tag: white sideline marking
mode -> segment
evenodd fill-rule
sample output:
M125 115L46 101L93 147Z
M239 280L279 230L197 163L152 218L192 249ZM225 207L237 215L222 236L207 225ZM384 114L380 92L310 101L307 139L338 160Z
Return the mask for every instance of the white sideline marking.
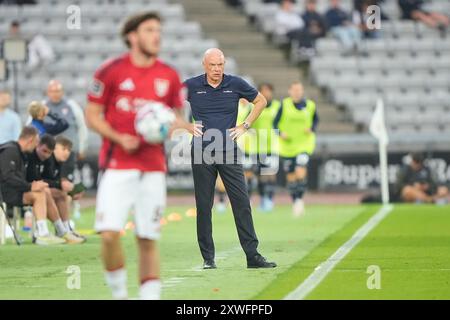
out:
M216 261L220 260L224 260L228 257L236 252L241 250L241 246L237 246L237 247L224 251L217 253L215 259ZM163 281L162 287L166 288L169 287L173 287L179 284L188 278L177 277L173 277ZM186 272L199 272L212 271L210 270L205 270L203 269L203 265L199 265L187 270L181 270L179 271ZM169 270L172 271L178 271L176 270Z
M366 222L361 228L356 231L350 239L334 252L334 254L315 268L314 272L302 283L293 291L288 294L283 300L303 300L311 291L315 289L328 274L363 238L387 216L393 210L393 205L384 205L381 209Z

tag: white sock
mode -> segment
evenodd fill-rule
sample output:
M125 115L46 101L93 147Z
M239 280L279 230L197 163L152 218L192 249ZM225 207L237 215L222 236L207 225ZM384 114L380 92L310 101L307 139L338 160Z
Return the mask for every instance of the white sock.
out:
M70 222L69 220L65 221L62 222L67 231L71 231Z
M36 222L37 236L43 237L44 236L48 236L49 234L48 225L47 227L47 222L44 218L43 220L37 220Z
M122 299L128 299L127 284L127 273L125 268L121 268L114 271L105 271L105 277L107 285L111 288L113 298L117 300Z
M155 279L151 280L148 280L141 284L140 289L140 293L139 293L141 301L142 300L159 300L161 295L161 283L160 279Z
M59 219L53 222L53 223L56 230L56 235L59 237L61 237L67 233L68 231L65 226L61 220L62 219Z

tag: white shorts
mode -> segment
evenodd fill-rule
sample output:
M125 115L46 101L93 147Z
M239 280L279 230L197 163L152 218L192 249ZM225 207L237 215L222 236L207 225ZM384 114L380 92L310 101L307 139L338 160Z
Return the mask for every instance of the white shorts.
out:
M97 232L108 231L120 231L124 229L131 209L134 209L135 233L137 237L145 239L156 240L160 238L160 220L164 211L166 202L166 187L165 174L162 172L141 172L137 170L115 170L107 169L101 179L97 195L96 216L95 229Z

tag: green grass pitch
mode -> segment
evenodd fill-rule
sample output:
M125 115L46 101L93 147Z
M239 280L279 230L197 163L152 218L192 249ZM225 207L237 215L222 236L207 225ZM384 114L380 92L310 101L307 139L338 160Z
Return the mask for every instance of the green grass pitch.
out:
M184 217L181 221L169 223L163 227L163 235L160 245L162 263L163 299L282 299L311 274L318 265L329 257L359 229L378 210L380 206L326 206L312 205L307 207L307 215L295 220L290 214L290 206L278 206L272 214L254 213L255 224L260 243L261 253L279 264L278 268L267 270L246 269L245 256L240 248L231 212L213 215L217 270L200 270L202 261L196 241L195 218L185 217L186 207L169 207L165 213L178 212ZM450 206L443 207L396 205L391 213L360 242L327 276L306 298L311 299L450 299ZM87 244L79 245L65 245L53 247L39 247L32 244L28 237L24 246L19 247L10 243L0 247L0 299L110 299L110 293L105 284L99 254L100 237L96 235L89 235ZM128 231L122 239L127 258L130 297L138 297L135 242L132 232ZM80 267L81 289L67 289L69 274L65 272L70 265ZM94 216L93 209L88 209L76 223L79 229L92 229ZM366 272L369 266L377 266L379 270L379 288L368 289L367 282L371 274Z

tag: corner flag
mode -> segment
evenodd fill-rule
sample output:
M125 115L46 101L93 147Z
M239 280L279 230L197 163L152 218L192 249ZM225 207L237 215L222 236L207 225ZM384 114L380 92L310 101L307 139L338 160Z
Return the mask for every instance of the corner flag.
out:
M380 97L377 101L376 108L372 117L369 129L370 133L378 140L379 147L380 169L380 180L382 200L383 204L389 204L389 191L388 176L387 153L387 146L389 142L388 136L385 124L384 111L384 105L383 101Z
M383 101L380 97L377 101L377 103L376 108L372 117L369 129L370 133L378 140L380 144L387 145L389 141L388 140L387 130L386 130L384 114L384 105Z

